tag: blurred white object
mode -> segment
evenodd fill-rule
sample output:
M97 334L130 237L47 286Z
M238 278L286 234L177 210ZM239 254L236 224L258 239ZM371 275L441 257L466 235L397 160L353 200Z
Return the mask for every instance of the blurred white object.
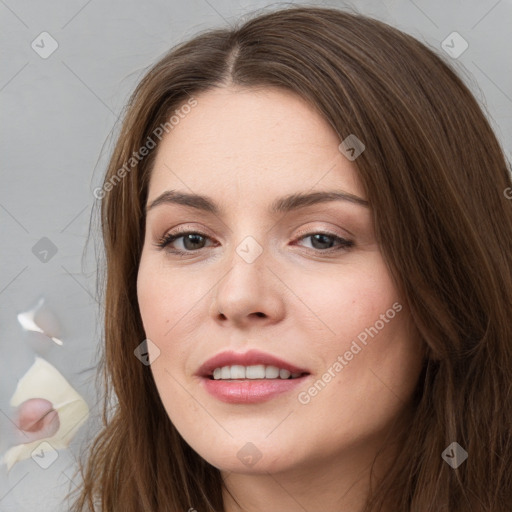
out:
M57 322L54 316L47 308L43 308L44 300L46 300L42 296L36 306L32 309L18 314L17 317L18 321L25 330L30 331L38 332L43 334L59 345L63 345L62 341L56 337L46 332L57 329ZM38 323L36 323L35 318L38 313L41 318L41 322L46 329L45 331Z
M5 453L0 463L7 465L7 470L11 469L16 462L33 457L32 453L37 449L38 454L67 448L70 442L80 427L89 416L89 408L86 402L59 372L56 368L42 358L36 356L36 361L19 381L16 389L10 401L10 405L14 407L23 406L18 409L18 421L26 431L20 430L21 437L25 442L12 447ZM42 414L28 426L26 419L38 411ZM56 425L58 429L55 433Z

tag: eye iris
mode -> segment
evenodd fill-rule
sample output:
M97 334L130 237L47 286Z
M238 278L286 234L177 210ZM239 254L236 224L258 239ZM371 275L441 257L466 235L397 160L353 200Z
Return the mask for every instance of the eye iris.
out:
M317 249L327 249L332 247L332 245L333 241L331 236L329 235L323 234L319 234L311 235L312 243L313 247ZM329 247L325 247L319 246L321 247L315 247L315 243L313 243L319 240L320 238L320 245L322 245L322 243L326 243ZM327 238L327 242L325 241Z
M198 234L188 234L183 236L183 241L185 249L194 250L202 247L187 247L187 242L192 240L193 242L191 243L197 243L197 239L201 239L205 238ZM198 242L201 243L201 241Z

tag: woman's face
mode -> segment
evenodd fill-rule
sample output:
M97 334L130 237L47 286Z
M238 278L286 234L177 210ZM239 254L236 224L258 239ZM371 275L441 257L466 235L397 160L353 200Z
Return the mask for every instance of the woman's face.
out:
M227 89L212 90L196 97L197 103L161 141L150 181L145 238L137 280L138 300L146 336L160 351L153 349L151 371L167 414L187 443L210 463L220 469L243 473L279 472L339 460L349 455L355 463L381 442L385 431L411 397L421 369L422 349L406 308L394 285L375 238L371 212L357 174L356 161L350 160L338 148L341 141L329 125L299 97L284 90ZM213 362L218 379L200 375L202 366L211 358L226 350L240 355L255 350L282 360L229 358ZM298 201L299 195L333 191L362 199L311 200ZM213 206L201 200L174 201L169 193L206 196ZM285 381L287 363L306 375ZM181 231L164 249L157 246L161 239ZM275 212L272 207L291 195Z

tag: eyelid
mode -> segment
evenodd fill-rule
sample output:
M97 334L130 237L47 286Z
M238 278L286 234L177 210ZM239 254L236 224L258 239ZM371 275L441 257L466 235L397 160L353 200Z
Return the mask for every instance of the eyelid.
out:
M197 228L186 223L186 225L171 228L162 235L159 239L162 240L172 233L172 235L176 236L180 234L196 233L214 240L215 237L208 233L208 230L202 227ZM342 238L347 238L346 234L338 232L335 228L324 228L311 227L300 229L298 233L294 237L295 240L305 235L309 235L321 233ZM346 229L345 230L349 237L355 238L355 235Z
M304 235L311 235L321 233L331 236L337 236L341 238L345 238L348 236L355 239L355 236L347 230L345 230L347 234L342 233L337 230L333 228L319 228L311 227L309 228L301 229L294 237L296 240Z

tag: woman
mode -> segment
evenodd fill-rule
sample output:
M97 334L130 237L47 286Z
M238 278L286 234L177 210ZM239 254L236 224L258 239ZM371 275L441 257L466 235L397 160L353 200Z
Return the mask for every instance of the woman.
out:
M211 30L173 49L148 72L133 93L102 189L98 189L106 258L104 374L107 394L103 429L89 452L74 510L131 511L419 511L510 511L512 504L512 376L512 206L505 192L512 185L504 155L483 113L465 85L438 56L411 37L376 20L327 8L293 7L258 16L233 30ZM107 411L112 396L118 401Z

